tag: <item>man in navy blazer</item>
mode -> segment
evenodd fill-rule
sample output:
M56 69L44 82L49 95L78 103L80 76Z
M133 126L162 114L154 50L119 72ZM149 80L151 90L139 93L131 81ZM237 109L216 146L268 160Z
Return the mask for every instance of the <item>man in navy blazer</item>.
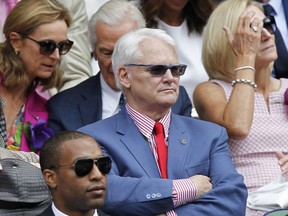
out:
M91 47L93 47L95 60L98 60L100 71L98 74L67 90L57 94L49 100L47 105L49 114L48 124L55 132L69 130L75 130L83 126L110 116L117 113L118 109L118 102L122 93L116 86L111 61L111 56L113 52L114 46L118 38L126 32L140 28L145 27L145 21L139 9L127 1L108 1L92 16L89 22L89 28ZM187 116L191 116L192 105L188 95L184 87L180 86L180 91L178 99L172 109L174 113Z
M76 86L59 93L52 97L48 102L48 110L49 114L48 123L49 127L53 129L55 133L56 132L70 130L74 130L102 119L102 98L101 91L100 73L84 81ZM186 116L191 116L192 105L188 95L184 87L180 85L179 90L179 96L176 103L172 108L173 113Z
M152 215L205 216L209 215L218 216L245 216L247 190L243 182L243 178L236 170L228 150L226 130L218 125L192 118L176 115L171 112L171 108L177 99L180 76L184 74L186 67L178 62L174 40L162 30L143 28L123 35L117 42L112 57L113 70L119 87L126 97L126 103L119 113L111 117L84 127L79 130L90 135L99 143L104 154L112 158L112 170L107 176L108 189L104 207L100 209L113 216L122 215L131 215L148 216ZM165 137L164 145L168 152L165 159L158 163L158 158L162 158L163 154L159 150L158 136L153 128L155 124L164 126L163 130Z

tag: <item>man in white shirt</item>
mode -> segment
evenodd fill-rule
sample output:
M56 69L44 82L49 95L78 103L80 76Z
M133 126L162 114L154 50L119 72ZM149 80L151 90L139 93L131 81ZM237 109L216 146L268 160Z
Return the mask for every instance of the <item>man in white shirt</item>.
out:
M92 16L89 22L89 29L90 43L93 48L93 54L99 65L100 71L97 75L93 76L76 86L59 93L49 100L47 106L49 114L48 125L54 132L70 130L75 130L81 127L106 118L116 114L119 110L118 106L121 98L121 91L116 85L115 79L113 71L111 58L116 41L125 33L141 28L145 27L145 21L139 9L127 1L119 0L110 0L99 8L99 10ZM178 100L172 108L173 113L186 116L191 116L191 111L192 105L186 90L180 86Z

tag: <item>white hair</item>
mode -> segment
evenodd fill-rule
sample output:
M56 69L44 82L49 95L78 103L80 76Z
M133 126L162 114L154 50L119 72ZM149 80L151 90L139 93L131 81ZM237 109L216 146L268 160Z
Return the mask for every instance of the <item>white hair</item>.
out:
M97 36L95 31L95 27L97 22L102 22L110 26L116 26L122 24L126 22L133 22L133 21L137 23L139 28L144 28L146 24L145 20L140 10L135 6L131 3L126 0L110 0L104 4L98 9L96 13L93 14L89 21L88 26L88 32L90 43L92 50L96 49L95 48L95 45L97 41Z
M129 32L120 37L116 43L114 49L112 56L112 66L116 82L117 87L121 89L121 86L117 75L119 67L120 67L126 64L130 64L134 62L143 58L143 54L141 49L139 47L142 42L147 39L152 38L156 38L165 42L170 45L174 49L176 54L176 47L174 39L163 30L157 29L146 28L142 28L137 30Z

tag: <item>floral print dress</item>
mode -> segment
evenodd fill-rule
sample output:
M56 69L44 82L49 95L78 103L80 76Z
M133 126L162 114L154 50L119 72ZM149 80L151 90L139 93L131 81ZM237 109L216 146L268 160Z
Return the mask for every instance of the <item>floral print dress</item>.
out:
M7 130L6 125L5 117L3 111L2 111L5 105L5 101L0 97L0 107L1 111L0 116L0 146L7 149L19 151L20 150L21 138L23 126L23 119L25 107L25 105L22 106L12 126L10 131Z
M21 151L22 134L24 133L27 140L28 140L29 146L31 152L39 153L39 151L46 140L54 134L52 129L49 128L45 125L47 124L46 120L38 119L40 117L34 116L37 121L37 123L33 125L30 121L24 122L24 118L26 98L24 104L21 108L12 126L10 131L7 130L6 125L5 117L3 111L2 111L5 105L5 101L0 97L0 147L10 150L17 151Z

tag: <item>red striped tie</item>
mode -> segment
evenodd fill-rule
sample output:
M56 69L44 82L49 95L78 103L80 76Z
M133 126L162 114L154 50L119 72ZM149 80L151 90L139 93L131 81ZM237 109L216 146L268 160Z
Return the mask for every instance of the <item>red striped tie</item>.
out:
M167 146L165 142L164 130L163 126L160 122L156 122L155 126L154 127L156 138L157 149L158 159L158 163L162 176L162 178L167 178Z

